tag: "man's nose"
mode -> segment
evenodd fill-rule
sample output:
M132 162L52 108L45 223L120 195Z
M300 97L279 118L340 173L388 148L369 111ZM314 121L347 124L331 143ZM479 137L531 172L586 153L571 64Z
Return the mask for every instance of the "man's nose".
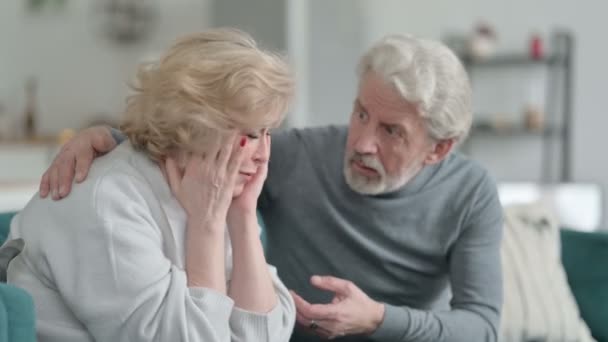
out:
M373 126L368 124L363 129L361 133L357 139L354 147L356 152L363 154L376 154L378 151L378 147L377 140Z

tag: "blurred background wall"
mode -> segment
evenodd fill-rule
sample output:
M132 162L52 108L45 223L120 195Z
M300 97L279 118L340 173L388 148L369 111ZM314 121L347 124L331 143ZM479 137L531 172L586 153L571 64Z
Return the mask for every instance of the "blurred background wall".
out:
M467 35L481 22L489 24L497 35L496 53L528 53L530 36L538 32L549 50L549 34L557 28L571 32L575 39L572 74L572 122L570 126L572 158L569 164L573 181L599 184L605 193L608 188L608 161L601 148L604 129L608 125L602 85L608 74L608 48L603 39L607 28L603 18L608 9L608 2L587 0L577 2L540 0L532 2L520 0L504 1L459 0L451 1L369 0L216 0L127 1L120 0L5 0L0 3L0 137L12 142L0 144L0 161L5 169L0 175L0 185L25 172L30 182L50 160L56 149L44 147L35 162L14 162L16 158L24 158L22 135L23 116L28 104L25 88L28 79L35 79L37 86L35 93L36 135L44 137L55 137L67 128L77 130L96 122L118 123L128 89L126 85L140 61L155 58L178 35L215 26L236 26L251 32L261 45L286 52L294 65L299 83L298 98L286 125L296 127L347 123L356 90L355 67L359 56L376 39L390 32L405 32L434 39L441 39L454 34ZM525 101L536 101L541 107L547 106L545 90L547 71L536 68L519 70L473 72L475 112L499 112L520 114ZM531 135L513 138L477 137L471 140L470 153L488 167L499 181L540 181L542 147L540 138ZM120 7L126 3L136 4L138 8L134 16L108 9ZM556 145L553 153L559 155L561 149ZM121 31L122 24L133 22ZM554 159L555 171L560 161Z

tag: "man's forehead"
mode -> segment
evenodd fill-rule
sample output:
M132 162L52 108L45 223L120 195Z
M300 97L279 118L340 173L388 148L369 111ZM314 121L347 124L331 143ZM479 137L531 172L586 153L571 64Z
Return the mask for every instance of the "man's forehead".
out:
M369 111L374 111L374 114L382 114L390 116L394 116L394 119L398 119L403 114L415 114L419 111L415 103L410 102L403 98L396 88L392 84L388 84L382 79L376 75L372 74L368 74L364 78L358 93L357 100L361 106L365 107Z
M381 101L374 99L369 99L364 96L359 96L356 101L360 105L364 108L371 114L378 117L382 121L393 123L403 123L411 121L416 118L419 118L417 106L402 99L396 102Z

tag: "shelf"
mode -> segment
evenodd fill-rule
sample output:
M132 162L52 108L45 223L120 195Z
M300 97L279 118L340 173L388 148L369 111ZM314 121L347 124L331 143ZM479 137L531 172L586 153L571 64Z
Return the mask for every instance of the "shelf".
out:
M566 61L563 57L555 55L548 56L538 59L534 59L527 55L521 54L504 54L502 55L498 55L483 59L475 59L469 56L460 56L461 59L464 64L470 67L508 67L523 66L546 65L555 65Z
M53 147L59 145L59 138L56 136L37 136L32 138L6 139L0 139L0 147L7 146L46 146Z
M486 124L476 124L471 129L470 136L497 137L559 137L563 135L563 131L560 127L550 126L540 130L532 130L522 126L516 126L501 128L496 128Z
M527 144L541 144L539 162L540 178L542 182L568 182L572 180L572 138L571 134L572 120L572 94L574 73L572 59L575 43L573 34L566 31L554 31L551 35L550 42L551 50L541 58L535 59L526 51L512 51L500 52L489 57L478 59L462 50L459 56L471 79L471 84L475 85L477 77L486 72L493 71L500 73L516 73L534 71L545 71L546 92L545 107L553 109L544 113L546 115L542 129L535 130L527 129L524 121L513 117L509 118L499 117L494 113L485 113L489 115L476 115L470 134L470 138L463 146L463 150L472 153L473 149L485 144L495 143L500 144L513 144L523 140ZM492 78L481 77L485 87ZM504 80L494 77L495 82Z

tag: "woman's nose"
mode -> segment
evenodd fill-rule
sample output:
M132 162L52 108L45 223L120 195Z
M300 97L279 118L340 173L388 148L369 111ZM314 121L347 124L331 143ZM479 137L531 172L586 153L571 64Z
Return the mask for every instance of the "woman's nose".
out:
M264 134L261 138L260 136L260 141L255 152L254 157L254 161L258 162L259 163L264 163L268 161L270 152L270 135L266 134Z

